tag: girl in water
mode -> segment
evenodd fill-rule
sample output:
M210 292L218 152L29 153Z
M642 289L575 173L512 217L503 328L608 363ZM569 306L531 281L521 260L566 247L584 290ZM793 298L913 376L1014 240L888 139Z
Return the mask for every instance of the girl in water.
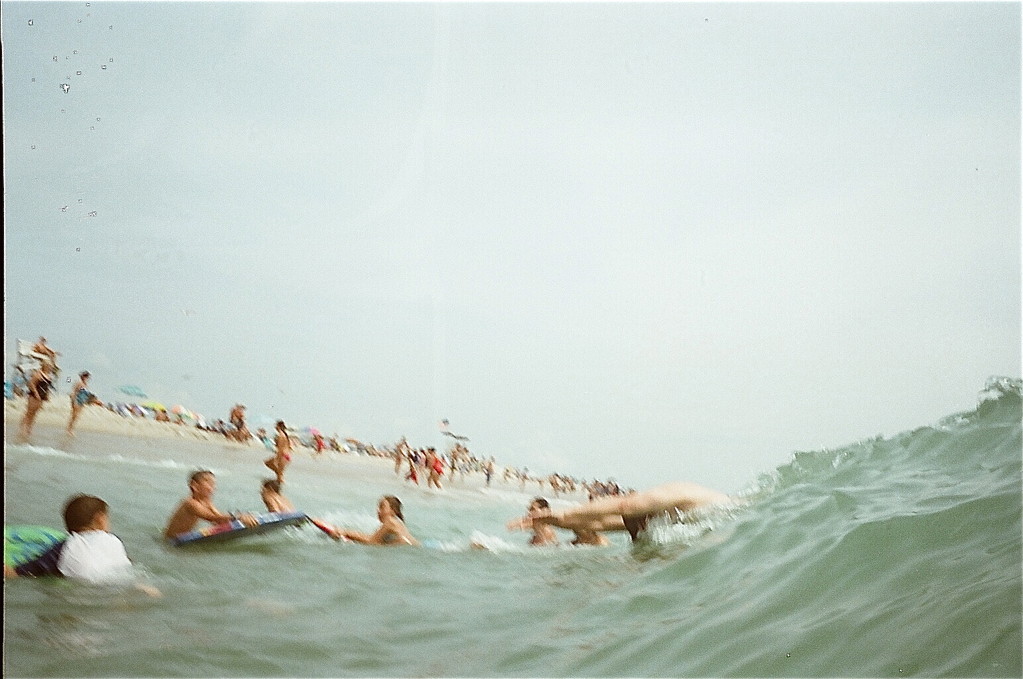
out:
M405 525L402 510L402 503L398 498L392 495L388 495L381 498L378 504L377 515L381 526L372 534L361 533L356 531L343 530L337 531L340 536L352 541L370 545L381 545L385 546L406 545L419 546L420 544L409 532Z

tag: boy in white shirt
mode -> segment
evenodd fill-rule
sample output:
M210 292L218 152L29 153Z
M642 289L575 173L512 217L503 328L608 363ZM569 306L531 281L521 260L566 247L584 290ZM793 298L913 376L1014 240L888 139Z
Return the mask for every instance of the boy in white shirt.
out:
M66 539L57 543L39 557L19 566L11 568L5 565L4 572L5 577L54 575L76 579L95 584L105 584L130 582L133 578L132 567L122 542L109 531L109 506L100 498L88 495L76 495L68 501L64 509L64 520L68 535ZM160 591L146 585L136 584L138 588L153 596L160 596Z

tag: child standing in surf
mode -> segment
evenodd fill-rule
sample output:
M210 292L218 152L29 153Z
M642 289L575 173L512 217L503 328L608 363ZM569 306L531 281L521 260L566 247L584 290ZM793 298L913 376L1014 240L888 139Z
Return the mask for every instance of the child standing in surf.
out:
M286 430L286 426L283 420L278 420L276 424L275 455L269 458L264 461L265 466L275 473L278 485L284 483L284 473L287 466L291 460L291 442Z

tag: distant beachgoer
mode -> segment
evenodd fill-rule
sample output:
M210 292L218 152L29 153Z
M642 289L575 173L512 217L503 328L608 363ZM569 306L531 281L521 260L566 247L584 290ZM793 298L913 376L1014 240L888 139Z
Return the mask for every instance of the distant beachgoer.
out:
M68 435L74 436L74 426L84 407L91 404L103 405L101 401L92 393L87 388L91 375L88 371L84 371L79 374L79 379L73 388L70 396L71 408L71 412L66 431Z
M381 498L378 504L377 515L381 525L374 533L368 534L355 531L343 530L339 531L340 535L345 538L362 544L387 546L404 545L420 546L420 544L409 532L404 522L401 500L392 495L388 495Z
M275 451L275 455L265 460L263 464L276 474L276 479L279 484L283 484L284 480L284 472L291 459L292 444L287 432L285 424L283 420L278 420L276 424Z
M236 404L229 414L229 420L234 429L232 433L232 437L239 442L243 443L247 442L250 436L245 424L244 417L244 412L246 408L243 404Z
M395 464L394 471L396 475L400 475L402 465L406 458L408 445L405 437L402 437L395 449L394 458L395 456Z
M31 435L39 411L45 401L49 399L50 394L54 387L53 378L53 369L50 362L44 361L33 373L29 380L27 387L27 404L20 428L21 439L27 440Z
M268 434L264 428L259 428L256 433L257 438L259 439L268 450L273 451L275 450L274 441L270 438Z
M126 580L131 577L131 564L121 540L110 532L109 507L101 498L88 495L75 495L66 503L63 514L68 537L56 544L37 558L14 568L4 566L4 577L28 576L33 577L50 575L71 578L93 583L108 583ZM135 584L138 588L153 596L160 596L160 591L147 585Z
M57 352L47 345L45 337L41 336L32 348L32 352L43 355L48 357L51 362L55 364L59 352Z
M410 453L408 457L408 472L405 477L405 480L412 480L417 486L420 485L416 466L416 454Z
M208 470L195 471L190 477L189 484L191 495L180 503L170 518L164 533L165 538L170 539L192 530L200 519L213 523L222 523L237 519L249 527L257 525L258 521L249 513L236 515L223 513L214 507L212 500L216 487L216 481L214 473Z
M428 475L428 488L432 486L438 489L442 489L440 478L444 471L443 463L436 453L435 449L431 447L427 449L426 459L426 463Z
M685 513L700 508L733 502L732 498L722 493L687 482L670 482L641 492L605 497L558 512L553 512L549 509L532 510L526 517L509 522L507 526L510 531L532 528L538 523L573 530L581 529L600 532L627 530L634 542L641 531L645 531L649 518L671 512Z
M532 526L533 534L530 538L529 543L532 546L554 545L558 544L558 539L556 534L551 526L537 523ZM528 507L528 512L531 514L545 510L549 511L550 507L549 503L544 497L537 497L533 499Z
M494 473L495 465L494 459L492 456L488 461L486 465L485 470L486 486L489 487L490 486L492 477Z

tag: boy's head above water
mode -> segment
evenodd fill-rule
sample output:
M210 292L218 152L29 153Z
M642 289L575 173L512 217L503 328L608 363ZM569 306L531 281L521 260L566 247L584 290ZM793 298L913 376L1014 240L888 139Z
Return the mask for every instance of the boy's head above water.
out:
M67 532L78 532L86 530L106 530L104 526L108 516L109 509L107 503L99 497L84 494L72 497L66 504L64 510L64 519Z
M191 474L189 481L189 490L196 496L210 496L216 488L215 473L209 470L198 470Z

